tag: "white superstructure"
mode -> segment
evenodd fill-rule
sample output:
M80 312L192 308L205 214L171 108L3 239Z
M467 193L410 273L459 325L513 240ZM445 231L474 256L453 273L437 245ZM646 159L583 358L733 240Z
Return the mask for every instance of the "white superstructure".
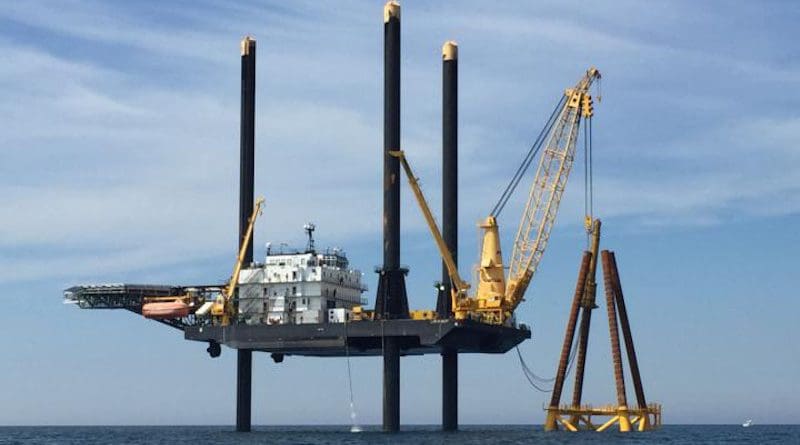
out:
M242 269L239 280L239 312L247 324L291 324L341 322L352 307L367 304L362 295L367 289L361 282L362 274L359 270L350 268L348 260L344 252L338 249L331 249L321 252L315 251L312 234L315 226L308 224L305 228L309 237L309 244L305 252L273 253L268 249L265 262Z

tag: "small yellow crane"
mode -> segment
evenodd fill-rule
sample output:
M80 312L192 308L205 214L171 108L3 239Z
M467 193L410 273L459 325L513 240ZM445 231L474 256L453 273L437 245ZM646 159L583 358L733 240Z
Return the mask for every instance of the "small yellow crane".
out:
M593 115L593 99L589 92L593 82L602 76L596 68L590 68L573 88L568 88L534 146L523 164L488 217L478 225L483 231L481 254L478 266L477 288L473 297L468 295L469 285L460 277L454 260L444 241L430 209L403 151L397 150L389 153L399 159L448 271L452 284L452 308L455 319L472 319L491 324L509 324L513 318L514 311L521 302L546 248L568 178L572 168L581 120L590 120ZM508 274L505 273L497 221L498 216L539 147L543 151L514 242ZM587 211L586 222L587 231L591 231L592 217Z
M239 281L239 277L246 252L251 240L255 223L257 218L262 212L261 208L264 202L264 198L258 198L248 221L248 227L242 240L238 254L229 283L225 286L217 297L211 308L211 314L217 320L220 325L225 326L229 324L232 316L235 316L235 307L231 302Z
M241 244L231 277L227 286L223 287L214 301L205 301L204 297L197 296L194 290L187 289L185 294L176 296L156 297L144 297L144 303L142 307L142 315L148 318L160 320L183 318L192 313L199 316L205 316L209 310L215 323L224 326L230 324L230 318L235 315L235 307L231 302L238 284L239 277L247 248L251 240L254 227L257 218L262 212L263 198L259 198L256 202L252 213L249 218L247 230ZM191 309L200 303L204 303L196 311Z
M451 295L453 308L460 304L463 306L471 304L467 294L470 285L460 277L456 264L443 238L425 197L420 188L416 177L413 173L403 151L398 150L389 152L390 155L398 158L405 172L413 192L425 219L429 229L433 236L446 267L453 286ZM458 314L463 312L454 311Z

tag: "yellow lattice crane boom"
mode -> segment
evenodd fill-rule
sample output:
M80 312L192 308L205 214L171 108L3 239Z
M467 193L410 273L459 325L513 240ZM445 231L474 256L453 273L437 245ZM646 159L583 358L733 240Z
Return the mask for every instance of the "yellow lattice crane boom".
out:
M399 159L452 281L452 304L455 319L472 319L493 324L506 324L512 320L514 311L521 302L546 248L566 184L573 165L581 121L593 116L593 101L589 91L594 81L600 78L599 70L590 68L575 87L567 89L528 155L488 217L479 224L483 234L480 259L477 268L477 286L474 296L467 295L469 285L462 279L403 151L397 150L389 153ZM503 259L497 217L539 150L543 149L514 243L510 265L506 277ZM592 227L591 215L587 211L587 231Z
M546 142L518 229L513 246L505 292L504 305L506 310L512 312L520 303L545 251L567 181L574 161L576 142L581 120L591 119L593 112L593 100L589 90L595 80L600 78L600 72L595 68L590 68L576 86L565 91L565 100L559 113L556 123L545 138ZM591 227L590 219L587 223L587 230Z

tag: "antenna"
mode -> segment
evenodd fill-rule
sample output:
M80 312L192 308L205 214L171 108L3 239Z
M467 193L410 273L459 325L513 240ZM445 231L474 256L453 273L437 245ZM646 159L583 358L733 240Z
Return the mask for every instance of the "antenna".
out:
M307 222L303 227L308 237L308 242L306 248L306 253L315 253L315 245L313 235L314 230L315 232L315 226L312 222Z

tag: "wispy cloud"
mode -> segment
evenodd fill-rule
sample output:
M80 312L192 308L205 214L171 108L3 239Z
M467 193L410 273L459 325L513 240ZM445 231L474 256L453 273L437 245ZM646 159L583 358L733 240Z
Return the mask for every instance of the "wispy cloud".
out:
M168 254L178 248L185 258L227 253L234 224L238 144L238 37L247 32L259 38L258 157L257 188L268 196L269 239L290 239L303 219L315 219L340 243L378 231L381 133L381 34L378 5L363 2L271 4L211 4L201 7L166 6L154 15L138 6L90 2L18 3L0 5L0 18L26 32L0 32L0 189L6 210L0 222L0 249L9 251L31 246L91 247L93 260L44 259L50 269L69 274L126 267L137 261L155 266L172 262ZM766 57L770 42L746 54L737 54L718 41L690 46L674 30L689 28L680 3L644 7L636 3L575 15L558 5L461 3L457 6L410 3L404 10L403 142L435 208L439 202L439 46L444 39L455 38L461 43L461 151L462 219L476 221L486 212L541 125L560 91L574 82L585 68L596 63L606 75L596 121L596 202L603 215L636 224L720 225L727 217L756 218L800 212L796 196L800 165L797 154L798 116L783 89L798 86L798 67ZM24 277L32 265L7 256L2 282ZM413 203L406 199L404 228L411 233L424 230ZM570 191L562 212L580 214L583 203L579 191ZM518 198L505 213L512 221L521 204ZM730 45L749 38L714 22L735 36ZM711 24L712 15L695 14L693 20ZM634 23L626 19L626 7L640 18Z

